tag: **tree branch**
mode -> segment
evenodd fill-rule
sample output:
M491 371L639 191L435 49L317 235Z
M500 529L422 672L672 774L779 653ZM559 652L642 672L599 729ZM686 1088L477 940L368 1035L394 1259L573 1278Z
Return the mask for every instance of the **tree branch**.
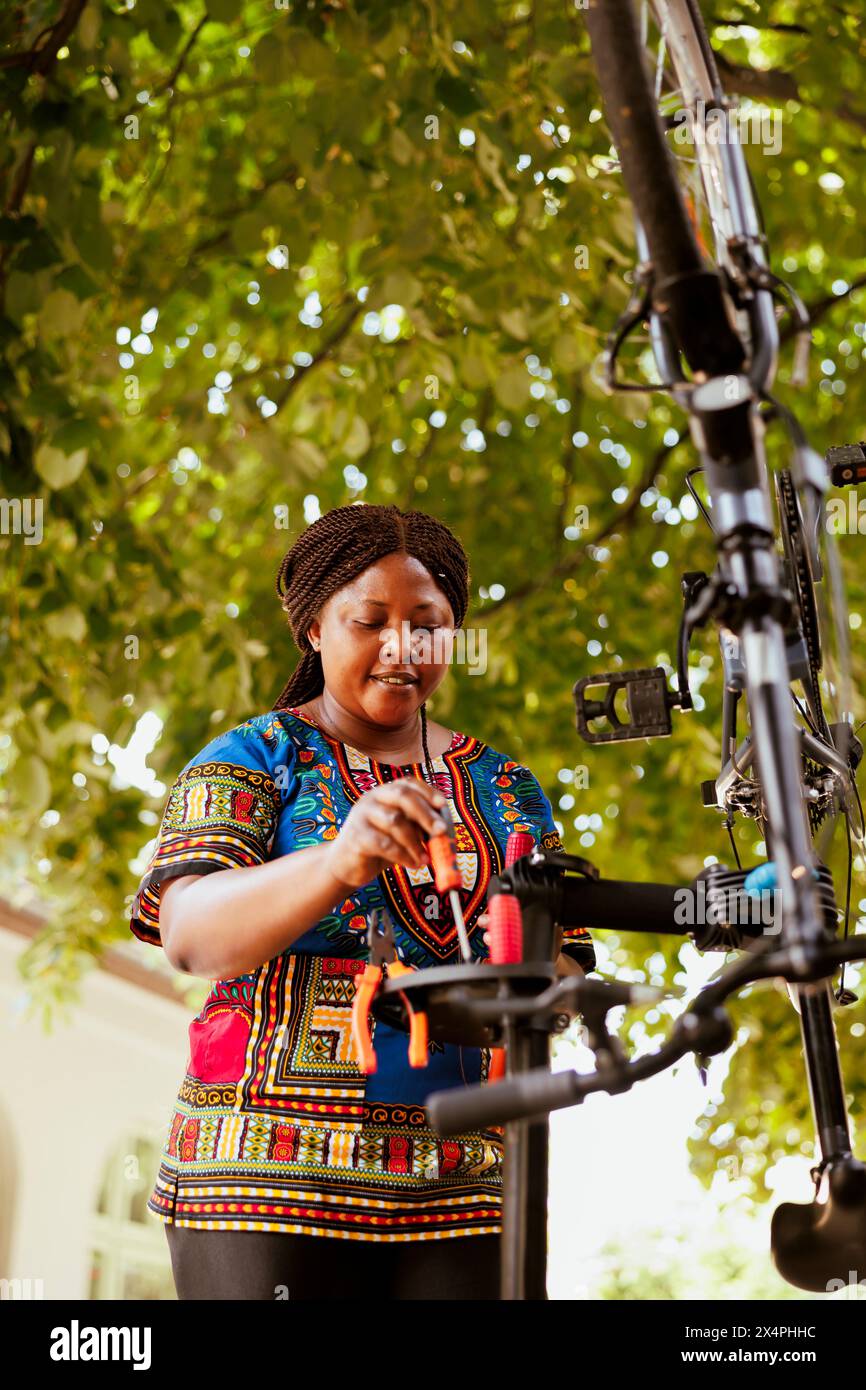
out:
M59 49L63 47L77 25L87 0L67 0L57 21L50 31L48 40L42 47L32 53L31 71L46 76L54 65Z
M825 314L837 304L843 302L859 289L866 287L866 272L855 279L842 294L828 294L813 302L805 305L810 317L812 327L823 318ZM780 342L785 343L795 336L796 326L792 317L780 334Z
M307 365L297 369L294 376L286 381L281 391L272 397L277 407L275 414L281 410L304 379L323 359L330 355L333 350L348 334L364 307L359 301L355 301L341 324L336 327L329 337L324 340L312 357L312 361Z
M152 90L149 96L147 106L153 98L172 88L177 78L182 71L191 50L204 25L208 22L209 17L206 13L200 19L188 38L179 55L174 67L168 76ZM122 115L121 120L144 109L140 103L136 102Z
M760 23L757 18L752 16L747 20L741 20L715 15L710 17L709 21L713 26L733 28L741 28L746 27L764 31L809 35L812 31L801 25L792 23Z
M58 52L75 29L87 0L67 0L56 23L36 37L38 41L44 32L50 36L41 49L35 46L24 55L13 55L23 59L35 74L47 77L56 62ZM6 213L16 213L20 210L31 176L38 139L32 139L16 170L14 181L5 205ZM7 244L0 255L0 305L5 301L5 288L8 264L13 248ZM4 66L14 66L11 62Z
M754 98L763 97L781 103L791 100L808 105L803 100L798 83L792 75L780 69L759 69L733 64L717 51L715 55L721 79L725 88L735 93ZM831 114L856 126L862 130L866 130L866 113L857 112L845 102L832 108Z

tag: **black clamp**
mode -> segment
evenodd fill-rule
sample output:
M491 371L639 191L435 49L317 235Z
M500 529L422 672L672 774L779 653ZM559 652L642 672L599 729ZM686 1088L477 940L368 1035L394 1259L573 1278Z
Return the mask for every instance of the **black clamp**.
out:
M713 617L733 632L739 632L745 623L770 616L787 629L793 624L796 612L792 595L788 590L759 585L746 594L740 593L736 586L716 573L704 583L696 584L694 598L686 612L686 620L690 628L702 627Z

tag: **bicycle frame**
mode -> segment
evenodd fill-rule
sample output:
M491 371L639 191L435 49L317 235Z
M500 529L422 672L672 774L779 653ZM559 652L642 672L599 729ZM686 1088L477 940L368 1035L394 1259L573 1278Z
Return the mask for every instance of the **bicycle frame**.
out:
M814 858L801 778L801 734L792 715L780 558L777 553L759 402L772 384L780 345L771 291L756 286L748 303L752 359L726 377L694 382L701 375L700 364L692 359L693 382L684 382L676 340L669 321L651 310L650 338L662 381L678 383L672 394L688 411L692 440L701 460L711 502L719 571L727 589L727 612L720 603L716 616L721 626L736 635L742 656L753 735L723 767L716 785L720 794L741 769L756 759L768 836L767 853L778 865L782 903L782 942L791 948L793 961L806 973L811 950L821 939L820 913L812 873ZM852 1157L850 1132L828 983L796 986L810 1098L821 1154L816 1188L825 1169ZM767 265L745 157L732 126L732 137L720 149L733 228L732 250L754 287ZM808 734L809 755L835 772L845 765L837 750ZM723 712L723 740L732 734L736 696L726 689ZM651 260L646 236L638 221L637 242L642 261ZM700 158L706 158L706 146L699 142Z

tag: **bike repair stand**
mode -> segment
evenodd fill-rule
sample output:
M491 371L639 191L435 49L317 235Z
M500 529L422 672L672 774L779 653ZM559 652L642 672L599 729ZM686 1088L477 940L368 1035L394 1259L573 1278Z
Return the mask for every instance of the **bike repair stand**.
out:
M481 1048L505 1046L508 1079L550 1067L550 1036L567 1027L571 1014L535 1008L534 1000L545 994L558 979L553 959L559 875L546 876L542 882L522 872L520 860L492 880L488 893L514 892L522 906L524 963L500 965L486 961L456 966L433 967L386 981L372 1005L374 1016L403 1031L407 1026L407 1008L427 1015L430 1040ZM504 1127L501 1299L509 1301L547 1299L549 1117L509 1122ZM567 868L597 879L598 870L582 857L546 851L543 863L553 869ZM603 1052L610 1040L602 1013L590 1025L590 1042Z

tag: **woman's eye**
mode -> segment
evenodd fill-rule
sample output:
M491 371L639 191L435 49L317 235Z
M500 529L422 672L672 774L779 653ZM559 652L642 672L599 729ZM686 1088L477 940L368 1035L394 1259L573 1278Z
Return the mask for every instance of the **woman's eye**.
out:
M382 625L379 623L366 623L360 620L356 620L356 625L369 630L381 630ZM434 632L439 629L435 626L430 627L420 626L416 626L412 631L421 631Z

